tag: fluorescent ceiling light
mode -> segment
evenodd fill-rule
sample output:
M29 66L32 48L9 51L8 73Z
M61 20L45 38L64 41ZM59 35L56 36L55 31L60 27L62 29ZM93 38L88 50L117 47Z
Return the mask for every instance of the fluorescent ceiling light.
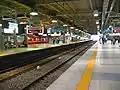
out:
M98 30L100 27L98 24L97 26Z
M100 30L98 27L98 32Z
M65 24L63 26L65 27L69 25Z
M69 32L66 33L69 34Z
M0 27L2 27L2 24L0 24Z
M94 14L95 18L96 17L100 14Z
M112 26L109 26L110 29Z
M2 20L10 20L12 18L2 18Z
M73 20L69 20L72 22L73 22Z
M99 21L96 21L96 24L99 24Z
M79 29L74 29L77 30Z
M53 28L48 28L50 30Z
M26 25L27 28L31 26L27 25Z
M95 17L99 16L99 14L98 10L95 10L93 13Z
M70 29L74 29L74 27L70 27Z
M36 12L32 12L31 11L30 15L34 16L39 14Z
M20 22L20 24L27 24L27 22Z
M52 23L56 23L58 21L56 20L52 20Z

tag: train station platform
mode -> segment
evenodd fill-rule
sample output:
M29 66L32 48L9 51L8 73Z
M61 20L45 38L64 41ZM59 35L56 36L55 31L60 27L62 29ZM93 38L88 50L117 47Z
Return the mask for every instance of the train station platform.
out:
M55 81L45 90L120 90L120 49L119 45L111 45L110 42L108 42L103 45L98 43L95 44L81 57L67 70Z
M63 44L32 44L34 45L29 45L28 48L14 48L6 50L4 50L4 51L0 53L0 56L4 56L14 54L25 52L29 52L30 51L42 49L47 48L54 47L62 45Z
M5 50L4 51L0 53L0 56L4 56L14 54L25 52L27 52L37 50L43 49L47 48L60 46L65 45L71 44L74 43L78 43L76 42L68 42L70 43L58 44L46 44L48 43L42 44L38 44L28 45L28 48L16 48ZM80 42L85 42L83 41L77 41Z

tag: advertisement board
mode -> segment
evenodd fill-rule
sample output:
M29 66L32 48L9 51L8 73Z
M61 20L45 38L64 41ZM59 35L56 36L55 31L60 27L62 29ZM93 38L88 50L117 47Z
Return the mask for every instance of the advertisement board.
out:
M18 32L18 24L16 23L8 22L8 26L4 27L3 30L4 28L4 33L14 33L14 29L15 30L17 34ZM7 25L7 24L6 23L6 25Z

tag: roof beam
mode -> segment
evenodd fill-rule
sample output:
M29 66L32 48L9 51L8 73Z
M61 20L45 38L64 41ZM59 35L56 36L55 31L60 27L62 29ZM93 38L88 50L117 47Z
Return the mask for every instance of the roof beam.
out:
M93 10L93 7L92 2L93 1L89 0L89 2L91 10Z
M69 13L67 12L67 13L64 13L64 12L61 14L60 15L67 15L67 14L76 14L77 15L77 14L79 15L80 14L82 15L82 14L92 14L92 11L91 10L87 10L87 9L79 9L79 11L75 13L72 12L72 13ZM59 15L59 14L58 14Z
M105 25L106 25L110 16L110 14L114 6L116 0L113 0L111 5L110 8L109 12L106 19Z
M67 12L69 13L69 10L67 9L63 6L57 2L54 2L57 4ZM66 16L65 14L64 16ZM68 14L68 16L69 16L69 15ZM72 17L71 16L71 18L72 18Z
M66 3L79 1L81 0L53 0L51 1L47 0L43 2L41 1L39 5L45 5L52 4L56 4L56 2L60 4L62 4L66 2Z
M104 26L105 18L106 16L109 3L109 0L104 0L103 6L102 17L102 28Z
M68 2L65 2L71 9L73 12L76 12L75 7L74 9L71 5L70 6Z
M60 13L62 12L53 6L49 4L47 5L52 8L54 10Z
M12 10L16 10L14 11L18 12L16 11L21 12L27 12L31 11L31 8L21 3L17 2L13 0L3 0L5 1L0 1L1 6L0 4L0 6L6 8L7 10L7 8Z
M60 13L62 12L53 6L49 4L48 6L49 6L56 11ZM70 19L71 18L65 15L64 16Z
M91 16L93 15L90 13L69 13L67 14L57 14L57 16L59 16L70 15L74 16L75 15L88 16L92 15Z

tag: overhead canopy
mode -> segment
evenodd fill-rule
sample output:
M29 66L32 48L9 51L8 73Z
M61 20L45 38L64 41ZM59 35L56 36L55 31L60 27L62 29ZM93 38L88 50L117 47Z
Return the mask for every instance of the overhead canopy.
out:
M120 15L119 14L120 11L118 7L120 6L120 1L118 0L1 0L0 3L0 10L1 16L7 15L11 15L14 13L19 16L19 15L23 15L23 16L27 15L31 12L34 11L39 13L39 15L34 18L35 22L37 22L38 23L40 19L44 19L47 17L51 17L56 19L56 18L64 22L64 23L68 23L79 28L83 28L83 30L88 30L86 31L92 34L95 34L99 30L105 25L109 25L115 23L115 25L119 23L119 19L118 19ZM93 12L94 14L94 10L95 11L97 10L99 15L98 17L94 17ZM97 29L96 20L100 22L100 29Z

